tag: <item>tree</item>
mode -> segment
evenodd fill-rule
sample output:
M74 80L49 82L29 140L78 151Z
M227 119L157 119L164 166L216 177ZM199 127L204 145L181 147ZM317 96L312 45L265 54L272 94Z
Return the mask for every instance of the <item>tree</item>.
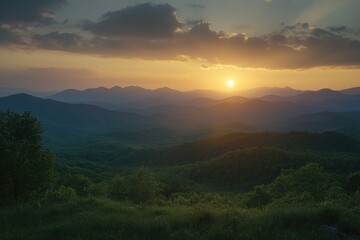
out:
M157 192L158 192L158 183L149 169L142 167L136 170L130 175L128 179L129 195L130 200L139 205L144 204L150 201L155 197Z
M84 197L89 196L92 184L91 180L87 177L81 174L74 174L76 175L71 175L67 180L65 185L72 188L76 190L77 195L82 196Z
M124 177L117 175L115 176L114 176L110 183L108 187L108 193L110 198L117 200L122 200L127 198L129 194L129 184Z
M76 193L74 189L70 187L60 186L58 189L54 190L48 190L45 195L45 201L49 203L66 203L76 198Z
M8 205L16 201L26 201L39 196L51 187L53 178L54 166L53 158L50 152L44 149L42 142L42 130L40 122L35 118L31 116L29 112L22 114L7 111L0 113L0 201L0 205Z
M327 173L321 165L314 163L309 163L296 170L291 169L282 171L282 174L278 177L269 185L269 189L271 193L274 198L279 199L285 197L290 196L295 199L294 196L307 196L313 198L316 202L324 200L327 196L333 192L339 185L338 181L334 175Z
M266 190L264 186L263 185L261 186L256 186L252 192L248 193L246 197L245 202L246 207L251 208L257 208L261 209L270 203L271 203L271 199L272 200L270 195Z
M360 191L360 172L356 172L351 174L347 177L344 188L346 192L350 193L354 193L358 191Z

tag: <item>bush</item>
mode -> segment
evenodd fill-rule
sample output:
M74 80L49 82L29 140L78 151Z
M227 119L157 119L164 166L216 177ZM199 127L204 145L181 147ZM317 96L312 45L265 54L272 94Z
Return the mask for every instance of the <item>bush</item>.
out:
M91 196L100 197L107 196L108 188L107 190L107 185L103 183L98 183L90 185L89 192Z
M110 183L108 187L108 196L113 199L116 200L123 200L127 198L129 194L129 190L128 183L124 177L117 175L115 176L114 176Z
M152 173L149 169L142 167L136 170L130 175L128 179L129 195L130 200L137 204L144 204L149 202L153 200L156 196L156 195L159 191L159 184L154 177Z
M81 174L74 174L76 175L71 175L67 180L65 184L67 186L72 188L76 191L77 195L85 197L90 195L90 191L92 184L91 180L87 177Z
M207 224L211 223L215 220L215 216L213 212L210 209L210 207L203 204L197 204L192 207L192 210L190 214L190 220L192 223L199 224Z
M272 182L269 186L270 191L274 198L280 199L285 197L288 195L293 196L297 195L299 196L306 195L310 194L313 199L317 202L325 200L329 194L331 194L335 188L339 187L339 183L336 178L336 177L326 172L323 167L318 164L314 163L310 163L303 166L298 170L284 170L281 175Z
M48 190L46 193L45 198L45 202L50 203L66 203L76 198L76 192L73 188L69 187L61 186L56 190Z
M262 185L263 186L259 186L255 187L254 191L250 192L247 194L244 202L246 207L251 208L256 208L261 209L267 205L272 201L270 194L266 191L265 187Z
M356 191L360 191L360 172L355 172L347 177L344 188L347 193L355 193Z

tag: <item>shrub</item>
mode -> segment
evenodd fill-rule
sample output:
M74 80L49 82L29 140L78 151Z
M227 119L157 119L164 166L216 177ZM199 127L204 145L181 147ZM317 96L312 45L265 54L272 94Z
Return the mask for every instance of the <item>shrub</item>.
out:
M115 200L122 200L127 198L129 194L129 190L128 183L124 177L117 175L115 176L114 176L110 183L108 187L108 193L109 197Z
M347 177L344 188L346 192L351 193L353 193L357 191L360 191L360 172L355 172Z
M48 190L45 195L45 201L49 203L66 203L76 198L76 193L74 189L70 187L60 186L58 189L54 190Z
M263 186L259 186L255 187L254 191L250 192L247 194L244 202L246 207L251 208L257 208L261 209L267 205L272 201L270 194L266 191L265 187L262 185Z

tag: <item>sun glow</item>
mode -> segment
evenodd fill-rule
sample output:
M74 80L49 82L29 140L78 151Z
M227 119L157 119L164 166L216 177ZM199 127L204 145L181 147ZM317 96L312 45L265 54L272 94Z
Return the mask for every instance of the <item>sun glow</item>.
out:
M233 88L235 85L235 84L234 80L229 80L226 82L226 86L229 88Z

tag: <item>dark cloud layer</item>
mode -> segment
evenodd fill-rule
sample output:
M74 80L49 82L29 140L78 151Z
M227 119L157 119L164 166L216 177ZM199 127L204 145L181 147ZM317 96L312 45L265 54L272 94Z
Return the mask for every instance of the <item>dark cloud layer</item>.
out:
M17 34L15 33L10 29L3 27L2 29L0 26L0 45L19 44L23 43L22 42L21 37Z
M204 6L206 5L199 4L187 4L187 6L193 9L198 9L199 10L207 8Z
M242 67L277 69L299 69L317 67L360 67L360 42L356 31L345 26L335 27L324 29L311 27L308 23L300 23L288 26L284 25L277 31L267 34L253 37L242 34L231 34L211 30L209 22L203 21L195 21L190 24L181 24L176 17L174 8L167 4L156 5L147 3L105 14L99 22L85 25L85 30L93 36L86 37L79 34L54 32L43 35L34 35L33 44L41 48L74 52L86 54L93 54L107 57L138 58L153 60L204 59L212 63L232 65Z
M0 0L0 23L15 23L19 22L32 23L51 23L54 19L54 10L58 9L66 0Z
M81 46L84 42L81 36L71 33L67 33L51 32L45 35L34 35L33 38L35 41L38 47L48 49L53 49L69 51L78 51L81 47Z
M161 38L172 36L175 30L181 26L176 17L175 8L168 4L162 4L156 5L149 3L145 3L143 4L127 8L117 11L106 13L99 22L86 24L83 28L97 35L111 37L138 37Z

